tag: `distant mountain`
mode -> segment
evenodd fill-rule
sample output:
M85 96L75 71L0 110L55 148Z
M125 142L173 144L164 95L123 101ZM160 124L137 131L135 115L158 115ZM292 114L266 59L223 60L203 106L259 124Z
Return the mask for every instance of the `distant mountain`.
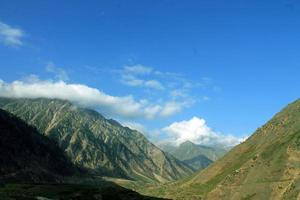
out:
M190 159L183 160L184 164L185 163L194 169L197 170L203 169L209 166L213 161L207 158L207 157L203 155L200 155L196 156Z
M75 174L77 170L69 160L66 157L59 147L53 141L42 135L34 128L28 125L23 121L16 117L1 109L0 110L0 182L49 182L47 181L56 182L60 182L64 176L70 176Z
M95 111L79 107L68 101L55 99L46 99L42 98L36 99L18 99L0 98L0 107L14 114L37 128L42 133L46 136L57 142L60 147L67 155L71 159L74 164L87 169L92 173L99 175L126 178L128 179L141 180L148 182L157 181L162 182L175 180L190 175L193 171L190 167L171 156L166 154L150 142L139 132L122 126L117 122L113 120L107 120L102 115Z
M300 100L289 105L273 117L270 121L260 128L248 139L228 152L225 156L218 160L207 168L190 178L164 187L164 189L156 192L154 188L148 189L148 192L160 196L172 197L174 199L220 199L224 200L253 199L274 199L287 200L300 199L300 104Z
M178 146L174 146L174 145L168 143L160 144L159 147L165 151L169 153L178 159L182 161L192 167L196 170L205 168L209 165L214 161L223 156L227 151L223 148L211 147L200 145L195 144L189 141L186 141Z

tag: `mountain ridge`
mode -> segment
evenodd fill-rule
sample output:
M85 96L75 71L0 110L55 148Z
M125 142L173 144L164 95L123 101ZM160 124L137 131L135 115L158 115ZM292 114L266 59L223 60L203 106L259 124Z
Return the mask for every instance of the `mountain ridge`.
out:
M183 163L165 153L151 143L139 132L128 128L106 119L99 113L93 110L77 106L67 100L39 98L35 99L21 98L0 98L0 107L12 113L26 121L28 123L37 127L39 131L58 143L59 147L63 149L74 164L87 169L94 174L138 180L149 182L155 181L164 182L175 180L187 176L194 171Z
M99 177L92 176L85 171L74 166L64 153L55 142L38 132L36 128L28 124L22 120L8 112L0 109L0 200L25 199L29 200L38 199L82 199L97 200L101 199L118 200L149 199L158 200L162 200L161 198L157 198L141 195L138 193L120 186L110 181L105 180Z
M223 156L227 150L220 148L207 146L196 144L190 141L185 141L178 146L171 144L167 143L161 144L159 146L160 148L174 156L176 158L187 164L192 167L196 170L204 169L219 158Z

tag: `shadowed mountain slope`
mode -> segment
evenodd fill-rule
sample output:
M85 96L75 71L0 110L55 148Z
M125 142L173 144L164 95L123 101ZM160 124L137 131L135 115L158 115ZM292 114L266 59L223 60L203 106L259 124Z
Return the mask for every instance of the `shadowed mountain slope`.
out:
M42 135L34 128L28 125L23 121L16 117L1 109L0 110L0 181L9 182L13 181L14 182L61 182L62 177L74 175L77 170L69 160L66 157L61 149L53 141Z

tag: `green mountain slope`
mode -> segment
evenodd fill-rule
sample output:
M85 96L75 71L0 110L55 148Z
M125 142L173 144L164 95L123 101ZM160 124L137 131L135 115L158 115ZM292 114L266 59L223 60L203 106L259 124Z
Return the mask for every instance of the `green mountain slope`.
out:
M207 157L203 155L200 155L196 156L190 159L182 160L183 162L191 167L196 170L204 169L205 168L209 166L213 161L207 158Z
M16 99L0 98L0 107L16 115L35 127L41 132L58 143L72 161L77 165L85 168L98 175L126 178L151 182L156 181L162 182L169 181L184 177L192 173L192 169L176 159L166 154L150 142L139 132L122 126L114 120L108 120L98 113L92 110L78 107L68 101L53 99Z
M0 109L0 181L9 182L45 182L49 181L53 182L57 182L61 181L63 176L70 176L75 174L78 171L66 157L59 147L55 143L39 133L36 129L28 125L23 121L17 118L5 111Z
M154 193L159 196L168 196L177 199L251 199L268 199L272 200L281 199L291 200L300 198L300 104L299 100L287 106L287 107L273 117L270 121L260 128L249 138L244 142L234 148L223 157L204 170L190 178L167 186L160 190L160 192L156 192L152 188L148 188L146 193Z
M197 170L205 168L209 165L214 161L223 156L226 152L226 150L221 148L217 148L200 145L195 144L189 141L187 141L177 146L176 146L169 144L161 144L160 147L161 148L165 151L169 153L178 159L184 162L190 166Z

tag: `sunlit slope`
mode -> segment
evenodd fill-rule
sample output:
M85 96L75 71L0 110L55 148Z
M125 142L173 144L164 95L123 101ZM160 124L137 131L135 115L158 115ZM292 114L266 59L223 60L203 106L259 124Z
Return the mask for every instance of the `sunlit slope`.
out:
M18 116L30 124L34 125L41 132L58 143L60 147L76 165L89 169L93 174L104 176L118 177L149 182L156 181L162 182L174 180L191 174L192 170L185 164L166 154L150 142L139 132L122 126L117 122L113 120L109 120L105 118L97 112L92 110L79 107L68 101L53 99L14 99L0 98L0 107Z
M266 124L260 128L248 139L243 143L234 148L223 157L202 171L188 179L180 181L176 183L163 186L159 190L155 190L155 187L146 189L144 193L151 193L160 196L165 196L172 197L176 199L273 199L299 199L300 187L300 102L299 100L289 105Z

